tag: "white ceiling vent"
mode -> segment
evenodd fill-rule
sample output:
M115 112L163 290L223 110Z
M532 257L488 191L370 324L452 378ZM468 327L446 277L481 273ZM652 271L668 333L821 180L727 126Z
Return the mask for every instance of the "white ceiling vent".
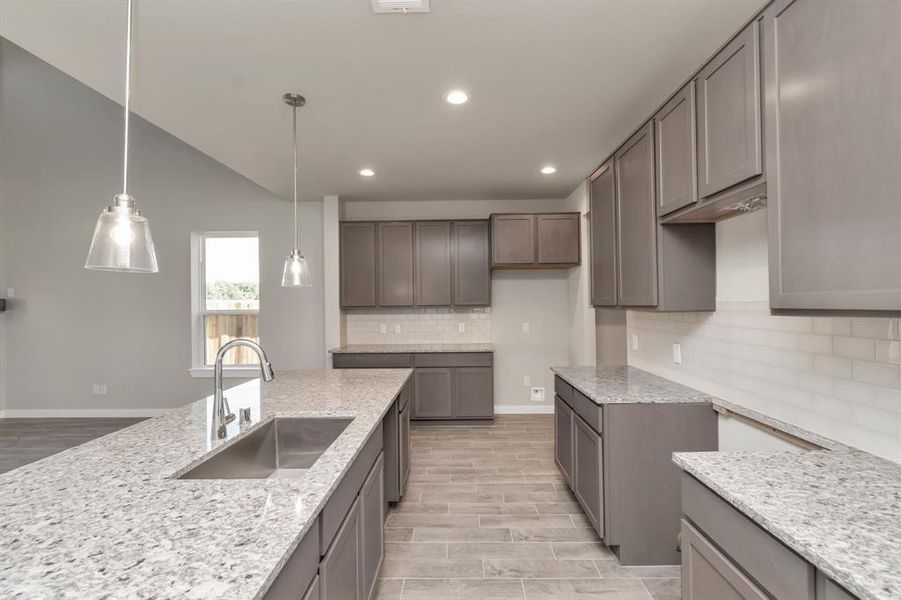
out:
M429 13L430 9L429 4L430 0L371 0L374 12L379 13L398 13L402 14L411 13Z

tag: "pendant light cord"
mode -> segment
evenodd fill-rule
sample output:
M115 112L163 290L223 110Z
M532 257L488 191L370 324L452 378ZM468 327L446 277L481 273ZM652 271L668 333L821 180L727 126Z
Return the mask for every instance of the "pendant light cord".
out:
M298 209L298 149L297 126L297 106L293 106L293 141L294 163L293 199L294 201L294 248L299 251L299 241L297 213Z
M124 107L124 132L123 155L123 185L122 183L123 194L127 194L128 174L129 140L130 89L132 21L132 8L133 0L127 0L127 18L126 51L125 86Z

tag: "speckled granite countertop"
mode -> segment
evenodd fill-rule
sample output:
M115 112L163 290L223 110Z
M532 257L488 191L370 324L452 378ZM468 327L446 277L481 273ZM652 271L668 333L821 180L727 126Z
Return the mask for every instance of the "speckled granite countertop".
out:
M250 405L254 422L239 433L237 422L229 426L229 439L210 442L211 398L201 400L0 476L0 598L213 598L248 599L261 597L290 555L410 375L411 369L279 371L275 381L260 388L258 379L226 391L233 412ZM354 420L303 477L290 480L179 480L173 479L275 416L351 416Z
M712 396L633 367L627 366L611 366L607 367L550 367L554 372L597 404L634 403L706 403L715 400Z
M434 344L356 344L344 345L330 350L329 352L335 354L364 353L474 353L494 352L492 344L470 343L436 343Z
M841 585L864 600L896 600L901 597L901 465L855 450L835 450L810 452L726 452L676 453L673 461Z

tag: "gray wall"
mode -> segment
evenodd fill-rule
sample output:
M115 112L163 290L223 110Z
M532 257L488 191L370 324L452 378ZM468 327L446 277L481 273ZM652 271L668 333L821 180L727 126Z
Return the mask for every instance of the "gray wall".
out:
M151 222L160 268L158 275L132 275L85 271L83 264L98 213L120 189L122 107L10 43L2 39L2 100L0 104L0 292L14 287L16 296L5 316L6 376L6 412L45 410L159 409L178 406L207 394L212 384L209 379L192 379L186 370L191 366L190 272L189 245L191 231L256 230L260 232L261 288L261 337L275 368L323 367L322 238L322 204L302 204L302 245L313 270L314 288L302 290L280 288L281 265L291 246L291 204L260 187L139 117L133 119L130 190ZM92 396L92 383L107 383L108 396Z

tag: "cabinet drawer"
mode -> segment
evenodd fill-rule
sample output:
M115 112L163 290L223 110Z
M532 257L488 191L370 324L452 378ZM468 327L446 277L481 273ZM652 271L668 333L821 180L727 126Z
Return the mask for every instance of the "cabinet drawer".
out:
M372 466L382 451L384 436L382 424L379 424L327 502L320 515L320 542L321 554L325 555L349 509L354 502Z
M265 600L294 600L297 596L297 590L314 586L310 582L314 580L319 567L320 551L320 530L318 522L314 522L283 567L264 596Z
M708 599L727 600L767 600L768 596L763 592L735 565L701 534L686 521L682 519L682 597L686 600L704 600Z
M467 367L492 366L493 360L493 354L489 352L482 353L419 353L413 355L413 364L417 367Z
M815 568L688 474L682 474L682 509L686 517L771 595L782 600L813 600L815 591Z
M595 403L577 389L573 388L572 395L572 408L586 423L599 433L603 431L602 407Z
M375 353L357 354L340 353L332 355L333 368L409 368L412 364L412 354L390 353Z
M572 407L572 396L573 388L562 378L558 375L555 375L554 380L555 394L561 398L568 406Z

